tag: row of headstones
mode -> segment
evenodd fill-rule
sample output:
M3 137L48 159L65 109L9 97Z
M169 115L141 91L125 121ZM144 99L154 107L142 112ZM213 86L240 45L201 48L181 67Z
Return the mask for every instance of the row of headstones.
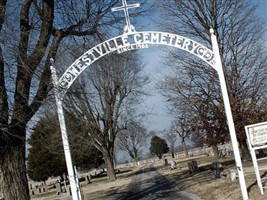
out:
M29 188L31 189L35 189L33 188L37 189L44 186L44 183L39 183L33 186L33 184L29 184Z
M46 192L46 188L45 188L43 183L39 184L41 185L37 185L29 184L30 193L31 195L35 195L37 193L42 193Z
M35 195L36 194L35 191L37 191L37 193L45 193L46 191L45 187L40 187L37 189L31 189L30 191L31 195Z
M63 192L67 192L69 196L72 196L71 192L71 188L69 187L67 190L66 186L66 184L63 188L62 190L61 184L58 180L55 184L56 188L56 191L58 195ZM91 183L91 175L87 175L86 174L85 179L87 183L87 184Z
M34 188L32 184L30 184L30 194L33 195L37 194L37 193L41 194L39 193L44 193L46 192L46 188L45 188L43 183L40 184L42 185L35 185L35 186ZM60 185L60 182L58 181L55 183L56 189L57 194L59 194L64 191L64 189L63 191Z
M57 195L61 194L62 192L64 193L67 192L71 197L71 192L70 188L68 189L67 190L66 185L62 188L60 181L58 181L55 183L56 191Z
M66 185L62 188L60 181L57 181L55 182L56 192L58 196L59 194L67 192L70 197L71 195L71 191L70 186L67 190ZM43 183L41 186L37 185L36 185L34 190L32 187L32 185L30 185L30 187L31 195L35 195L35 191L37 190L37 192L41 193L45 193L47 188L43 187ZM85 181L86 180L88 184L91 183L91 177L92 176L88 175L85 177Z
M68 190L64 187L62 188L59 184L55 184L56 186L56 194L58 195L62 193L68 192L68 193L71 197L71 191L69 188ZM34 195L38 193L41 194L39 193L44 193L46 192L46 188L45 187L41 187L37 189L31 189L30 191L31 195Z

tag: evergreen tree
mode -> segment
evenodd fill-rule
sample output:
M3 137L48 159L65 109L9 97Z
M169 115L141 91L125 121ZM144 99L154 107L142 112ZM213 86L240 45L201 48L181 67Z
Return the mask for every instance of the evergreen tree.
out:
M160 159L162 159L163 154L168 152L169 150L169 148L165 140L155 135L155 136L152 137L151 141L151 145L149 149L151 154L154 155L155 155Z
M65 173L67 173L67 171L64 153L61 136L57 119L57 115L47 115L40 120L34 128L31 136L28 140L28 143L32 146L29 150L28 163L28 173L30 178L35 181L46 181L48 177L53 176L61 176ZM100 165L99 161L99 157L102 157L102 154L93 146L90 138L87 133L85 126L81 120L77 119L71 114L67 112L66 117L68 133L70 146L73 157L73 162L79 169L84 170Z

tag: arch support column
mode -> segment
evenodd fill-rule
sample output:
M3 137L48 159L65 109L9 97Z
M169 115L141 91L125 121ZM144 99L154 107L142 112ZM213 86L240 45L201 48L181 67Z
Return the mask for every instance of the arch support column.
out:
M65 157L69 179L71 193L73 200L81 200L81 194L77 175L76 170L74 172L74 169L72 161L70 149L67 132L65 120L63 107L62 104L62 99L58 91L58 80L55 68L53 66L54 60L52 59L50 60L51 64L50 69L51 69L52 79L54 87L54 91L56 102L59 121L61 132L62 139L64 150Z
M235 160L236 165L238 173L239 181L243 200L248 200L248 195L247 190L242 163L236 135L234 123L228 93L226 83L223 69L220 55L219 50L217 39L214 33L213 29L210 30L211 36L211 40L214 54L215 60L216 69L218 74L221 88L222 92L225 110L229 129L232 144Z

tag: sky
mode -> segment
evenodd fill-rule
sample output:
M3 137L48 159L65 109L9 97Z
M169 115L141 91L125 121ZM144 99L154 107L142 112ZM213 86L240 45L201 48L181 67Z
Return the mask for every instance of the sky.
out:
M267 29L267 0L249 0L254 3L255 3L255 4L257 7L257 14L264 22ZM266 34L267 36L267 31Z
M172 118L168 112L166 107L166 103L164 97L157 91L154 89L150 91L152 96L147 97L145 102L145 106L144 106L146 110L152 114L145 123L147 130L153 130L160 131L169 128L171 124ZM161 63L165 61L161 57L162 53L159 49L155 48L151 48L147 49L140 50L142 51L143 60L146 65L145 70L145 74L149 75L151 82L151 88L153 88L153 85L158 82L158 80L162 79L162 74L167 73L168 69ZM265 23L267 29L267 0L248 0L254 3L258 6L257 10L257 14ZM150 26L145 29L137 30L138 31L150 30L159 31L165 31L160 29L154 25L151 20ZM137 0L130 2L139 2ZM153 1L151 0L150 3ZM267 32L266 35L267 37Z
M144 68L144 73L149 76L151 83L150 81L150 86L153 90L150 90L150 96L146 97L145 104L144 106L150 114L146 123L147 129L150 130L158 130L158 131L169 128L170 127L172 118L171 117L168 113L168 111L166 107L165 99L160 93L158 90L154 89L156 84L163 78L163 74L167 73L168 72L168 68L161 63L165 61L163 60L161 56L162 56L162 52L159 48L155 48L151 48L142 50L142 55L144 58L144 62L146 65L145 70Z

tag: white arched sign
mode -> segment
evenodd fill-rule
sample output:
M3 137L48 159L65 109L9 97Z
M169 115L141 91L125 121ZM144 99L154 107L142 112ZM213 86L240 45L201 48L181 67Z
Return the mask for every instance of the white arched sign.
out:
M213 51L209 49L201 44L195 41L185 37L175 34L163 32L148 31L144 32L136 32L126 33L122 35L112 38L97 45L86 52L75 61L64 73L61 77L58 82L58 86L62 95L66 94L65 93L79 75L88 67L96 61L102 57L113 52L122 53L127 51L139 49L144 48L148 48L152 45L162 45L169 46L181 49L190 53L198 57L208 64L216 70L215 65L214 55Z
M185 51L201 59L217 71L219 77L224 103L234 154L243 199L248 199L247 191L242 164L239 151L231 109L223 70L218 46L216 37L213 30L211 28L211 34L212 50L193 40L176 34L163 32L150 31L136 32L134 27L130 23L128 9L141 6L138 4L127 5L126 0L122 0L122 7L113 8L112 11L116 11L123 10L126 18L126 25L124 29L124 34L121 35L102 42L86 52L75 61L64 73L59 79L53 66L53 61L51 58L51 70L59 118L62 137L66 161L71 189L73 200L81 200L81 194L77 176L74 168L73 168L67 133L62 103L65 94L77 77L87 68L96 61L102 57L113 52L121 53L124 52L144 48L148 48L153 45L162 45L174 47Z

